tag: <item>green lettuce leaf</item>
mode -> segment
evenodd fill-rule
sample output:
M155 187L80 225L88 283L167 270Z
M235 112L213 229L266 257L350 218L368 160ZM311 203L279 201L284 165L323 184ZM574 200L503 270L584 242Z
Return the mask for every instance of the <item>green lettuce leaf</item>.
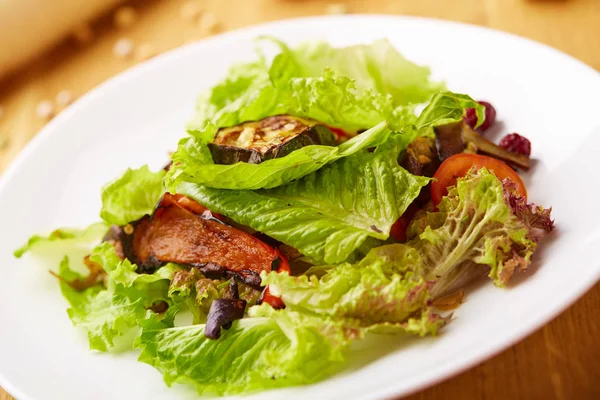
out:
M137 220L147 214L152 214L154 208L164 191L162 182L166 172L162 170L155 172L151 172L147 165L137 169L128 169L121 177L105 186L102 190L102 208L100 214L101 218L109 224L124 225L130 222Z
M368 90L391 95L395 105L415 103L420 103L428 100L433 93L443 89L445 84L430 81L430 71L427 67L414 64L405 58L384 38L367 45L358 45L342 48L335 48L326 42L320 41L304 43L291 51L284 43L277 41L283 54L289 58L295 67L294 72L301 76L319 76L325 68L329 68L341 75L347 76L355 81L358 90Z
M60 282L61 291L64 297L69 301L70 307L67 312L74 326L81 327L87 331L90 348L101 351L107 351L115 345L115 339L126 334L137 325L137 321L143 318L146 312L142 304L142 298L133 299L120 293L107 290L101 284L82 291L77 291L64 281L70 281L81 276L69 267L69 259L65 257L60 265L59 276L65 280Z
M440 278L432 290L436 293L440 293L460 279L475 273L483 267L490 267L489 275L497 286L505 286L514 271L526 269L539 237L538 233L532 238L530 227L522 216L517 216L511 207L508 194L503 185L494 174L483 168L478 171L471 171L466 177L458 179L456 186L449 189L449 193L438 206L439 212L420 212L414 219L408 229L408 236L414 238L407 243L420 252L424 270L427 275ZM549 220L549 213L533 209Z
M204 185L215 188L230 189L245 189L252 190L264 188L273 188L303 177L321 168L327 164L386 142L390 132L385 123L381 123L369 130L335 147L318 145L307 146L297 150L284 157L268 160L259 164L252 164L240 162L232 165L226 165L214 164L206 144L213 139L215 131L206 136L205 140L201 141L190 138L184 138L180 143L178 149L172 156L174 165L169 172L166 179L166 185L171 192L176 191L177 185L182 182L190 182Z
M91 225L85 229L67 228L56 229L47 236L34 235L21 247L13 253L15 257L19 258L24 254L31 251L39 255L47 256L51 253L61 253L61 258L71 250L78 249L89 252L92 247L99 242L106 233L109 227L104 222L99 222Z
M422 273L419 254L414 248L400 244L393 244L372 249L365 258L355 265L346 263L332 268L321 279L314 275L291 276L286 273L273 272L263 275L263 285L268 285L271 293L282 298L288 309L305 313L315 313L338 318L351 318L359 320L361 325L366 326L384 322L396 323L406 321L410 316L427 308L430 298L429 289L430 283L425 280ZM440 326L431 326L435 331Z
M450 92L440 92L433 95L429 103L418 117L415 125L420 129L444 125L458 122L463 119L466 109L475 108L478 121L476 127L480 126L485 120L485 107L480 104L467 95Z
M326 146L309 146L279 159L269 160L257 165L238 163L234 165L215 165L207 146L219 128L234 126L246 121L256 121L272 115L289 114L309 118L351 132L371 128L385 121L392 130L396 131L415 123L414 108L405 104L425 101L443 85L429 83L429 69L414 65L405 59L386 41L379 41L372 44L334 50L323 42L293 51L280 41L274 40L281 50L269 67L263 56L259 61L233 67L226 80L200 97L196 116L187 128L192 137L182 139L173 157L174 166L168 174L167 186L172 192L181 181L203 184L211 187L231 189L254 189L275 187L306 175L327 163L366 147L362 146L350 152ZM305 51L310 51L308 58L300 55ZM346 66L348 59L357 59Z
M68 314L74 325L86 329L91 349L106 351L115 346L115 340L119 337L127 335L135 330L141 320L147 318L148 309L159 302L172 303L168 294L170 281L174 273L181 268L173 264L168 264L160 268L153 274L139 274L135 272L136 266L127 260L121 260L116 254L113 246L106 242L95 247L90 255L90 260L100 265L107 275L106 287L100 284L81 291L77 291L67 283L82 276L69 267L69 260L66 256L61 263L59 273L61 280L61 291L70 304Z
M270 65L259 50L259 61L236 65L230 70L226 79L199 98L196 117L190 125L190 131L201 130L209 120L218 127L233 126L245 121L257 120L274 115L287 113L316 119L324 123L354 132L371 127L386 119L392 126L396 126L395 110L403 105L425 102L434 93L444 88L443 84L429 81L429 68L415 65L403 57L384 39L368 45L361 45L335 49L323 42L306 43L293 50L277 39L265 38L278 46L279 52Z
M392 225L418 195L422 186L427 185L428 179L412 175L398 165L396 150L384 153L365 153L341 159L304 178L274 189L258 191L236 191L216 189L189 183L178 185L177 192L191 197L215 212L226 215L241 224L255 229L297 249L303 254L319 262L333 264L345 261L370 237L382 240L387 239Z
M339 370L344 359L343 355L351 340L359 335L359 331L331 321L286 310L276 311L266 305L253 307L254 316L233 322L232 328L224 330L220 340L210 340L203 335L204 325L173 327L166 321L150 320L143 323L143 331L136 345L143 350L138 360L148 363L162 372L167 386L176 383L190 383L195 385L199 393L234 394L266 389L316 382Z
M225 293L228 289L230 281L226 281L206 278L196 267L189 270L179 270L175 272L172 278L168 293L170 298L175 304L179 304L183 303L192 314L194 324L204 323L209 312L213 300L223 298ZM239 298L246 301L248 307L256 304L261 292L241 282L237 282Z

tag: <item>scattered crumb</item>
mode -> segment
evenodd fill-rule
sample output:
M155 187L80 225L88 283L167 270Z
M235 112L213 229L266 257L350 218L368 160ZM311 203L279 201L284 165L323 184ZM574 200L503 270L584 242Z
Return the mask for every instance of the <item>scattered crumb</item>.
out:
M59 107L65 107L71 103L74 99L74 98L71 92L67 90L61 90L56 96L56 102Z
M82 23L74 28L72 34L76 41L82 44L88 43L93 39L94 35L90 25L87 23Z
M40 118L46 119L50 119L54 113L54 107L51 101L47 100L43 100L37 105L36 110L36 115Z
M142 44L136 49L135 56L138 61L142 61L151 58L156 55L156 51L152 45L148 43L143 43L145 44Z
M129 39L125 38L121 38L114 43L113 50L113 54L120 58L128 58L132 53L134 49L134 43Z
M220 30L221 24L217 19L214 13L207 12L202 15L200 22L200 27L204 30L209 34L213 34Z
M113 17L113 21L114 25L118 28L126 28L132 26L136 22L137 18L137 12L134 7L128 6L123 6L118 9L115 13Z
M192 22L196 22L202 13L202 9L199 3L195 1L191 0L181 6L180 13L181 17L186 20Z
M332 15L339 15L346 14L347 12L347 8L345 4L337 3L333 3L328 5L325 9L325 14Z

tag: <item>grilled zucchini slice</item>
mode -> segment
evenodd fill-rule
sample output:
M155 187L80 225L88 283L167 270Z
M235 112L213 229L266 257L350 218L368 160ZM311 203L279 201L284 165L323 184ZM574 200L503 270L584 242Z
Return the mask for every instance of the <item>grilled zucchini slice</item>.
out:
M208 144L215 164L234 164L238 162L257 164L270 159L279 158L308 145L324 145L333 146L337 144L333 133L325 126L313 120L287 115L280 115L265 118L259 121L246 122L236 126L220 129L212 142Z

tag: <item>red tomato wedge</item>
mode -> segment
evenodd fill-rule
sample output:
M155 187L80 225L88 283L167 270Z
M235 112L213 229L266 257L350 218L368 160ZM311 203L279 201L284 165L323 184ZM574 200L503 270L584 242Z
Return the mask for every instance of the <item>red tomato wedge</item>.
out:
M446 159L439 167L434 176L434 180L431 184L431 197L434 205L438 205L444 196L448 194L447 187L456 185L457 179L466 175L471 168L479 169L484 167L496 175L500 180L509 179L515 183L517 193L527 198L527 191L525 186L519 175L509 166L502 161L491 157L475 154L457 154Z

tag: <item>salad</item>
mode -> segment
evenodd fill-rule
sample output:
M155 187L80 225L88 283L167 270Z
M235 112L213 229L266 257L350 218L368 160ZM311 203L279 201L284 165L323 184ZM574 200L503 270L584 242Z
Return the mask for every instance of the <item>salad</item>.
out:
M200 394L228 395L317 382L343 369L353 343L381 335L437 335L452 319L451 310L461 304L467 284L486 275L499 287L506 287L513 274L526 269L541 239L553 229L551 210L528 202L526 188L518 173L529 170L530 142L516 133L506 136L498 146L484 135L495 122L496 112L491 104L446 90L445 84L431 79L429 69L409 62L385 40L337 49L324 42L311 42L292 48L274 38L261 38L258 43L276 45L278 53L269 58L259 49L256 61L233 66L225 79L199 97L195 115L164 169L152 172L147 166L129 170L102 189L101 222L83 229L61 228L46 236L34 236L14 254L17 258L28 252L41 258L60 251L62 262L52 271L69 306L67 312L74 325L86 331L91 349L106 352L136 348L140 359L162 372L166 384L181 383L193 385Z

